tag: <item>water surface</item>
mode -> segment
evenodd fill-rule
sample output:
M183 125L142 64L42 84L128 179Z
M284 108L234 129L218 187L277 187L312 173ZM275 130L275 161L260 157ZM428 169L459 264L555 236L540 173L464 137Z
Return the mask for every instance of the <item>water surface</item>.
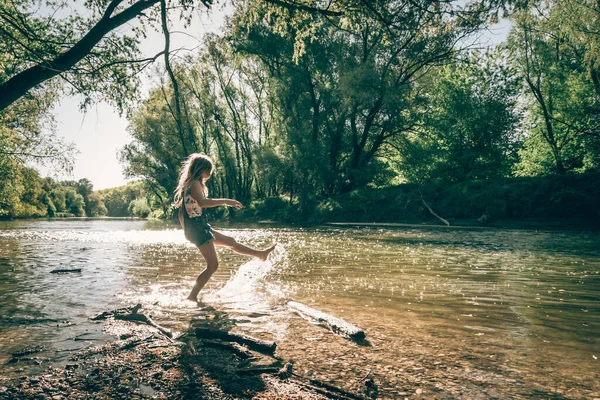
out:
M560 231L406 228L298 228L263 226L227 227L220 231L256 248L281 243L268 262L260 262L219 248L220 268L202 293L202 306L183 301L203 266L200 254L174 225L156 221L116 220L0 221L0 362L4 374L17 374L67 359L73 350L101 343L112 336L89 318L108 310L140 303L160 324L177 331L186 331L191 325L209 322L278 342L278 352L283 358L295 360L295 372L351 389L361 387L366 376L375 380L381 397L397 398L418 394L424 397L581 398L600 397L599 361L600 353L600 232ZM288 298L343 318L365 330L370 345L356 344L305 321L285 309ZM34 362L9 363L12 353L28 345L44 344L46 348ZM56 268L81 268L81 273L50 274Z

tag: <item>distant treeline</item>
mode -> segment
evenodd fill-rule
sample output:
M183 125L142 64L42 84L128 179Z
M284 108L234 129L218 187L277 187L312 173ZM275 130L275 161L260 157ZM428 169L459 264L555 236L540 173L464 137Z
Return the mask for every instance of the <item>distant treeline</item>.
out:
M142 182L135 182L119 187L97 191L93 191L93 184L87 179L81 179L77 181L57 181L51 178L41 178L35 169L20 166L17 171L13 171L14 180L0 182L0 218L81 217L149 217L151 212Z

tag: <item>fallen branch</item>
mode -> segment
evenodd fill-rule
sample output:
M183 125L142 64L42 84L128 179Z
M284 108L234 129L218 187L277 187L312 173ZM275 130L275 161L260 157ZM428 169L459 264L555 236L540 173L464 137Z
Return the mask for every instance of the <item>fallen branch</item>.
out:
M141 308L141 304L139 304L134 307L129 307L117 309L118 310L108 311L104 312L94 317L90 318L91 320L95 321L109 319L107 318L113 317L118 314L137 313L137 311Z
M422 202L430 212L433 215L444 223L445 225L450 226L450 223L445 219L439 216L426 202L420 190L419 189L419 194L420 192Z
M366 335L364 331L356 326L347 322L340 318L331 315L294 301L289 300L285 303L289 309L302 317L302 318L315 321L320 325L329 329L333 332L342 336L358 341L365 339Z
M205 339L219 339L231 342L235 342L246 346L250 349L264 354L273 355L276 348L276 343L262 340L241 334L203 328L196 328L195 333L198 338Z
M338 395L344 396L346 398L357 400L363 400L364 397L356 395L352 393L332 385L330 385L321 381L313 379L310 379L309 382L311 385L320 387L325 389Z
M351 386L350 387L352 388L359 384L360 383L364 381L366 381L366 380L369 376L371 374L371 370L369 370L365 377L364 377L358 381L356 382Z

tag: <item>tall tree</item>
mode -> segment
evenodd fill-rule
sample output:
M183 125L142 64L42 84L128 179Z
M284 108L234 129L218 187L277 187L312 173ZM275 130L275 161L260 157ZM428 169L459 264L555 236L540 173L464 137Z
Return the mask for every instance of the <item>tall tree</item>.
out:
M125 175L129 177L144 178L151 192L158 197L166 208L172 200L172 194L177 184L177 173L182 160L188 155L184 149L184 143L187 150L200 151L193 146L193 141L189 138L183 138L183 142L178 133L177 124L168 100L172 91L168 88L161 87L151 91L150 96L136 111L131 114L129 131L133 141L122 149L119 156L121 162L125 164Z
M302 172L300 193L333 194L366 184L373 178L382 146L405 133L415 123L411 118L411 107L415 100L414 83L433 66L443 63L459 50L457 42L480 27L489 11L482 3L470 4L466 10L445 2L425 0L416 2L355 2L355 8L340 17L311 18L295 10L275 10L269 4L250 3L254 18L248 19L248 11L239 13L235 22L236 30L231 34L240 50L257 56L274 77L282 83L278 87L282 116L285 121L290 151L298 161L296 169ZM287 24L283 20L296 22Z
M554 13L559 12L560 8L537 8L516 14L514 27L509 37L508 46L511 51L513 60L523 78L531 108L531 135L539 135L541 139L536 142L546 144L551 155L553 164L552 171L560 174L583 167L589 140L596 141L600 132L600 124L598 99L594 91L593 82L586 77L586 67L581 46L569 41L568 37L560 30L555 29L555 25L548 23ZM535 139L531 139L524 149L530 149Z

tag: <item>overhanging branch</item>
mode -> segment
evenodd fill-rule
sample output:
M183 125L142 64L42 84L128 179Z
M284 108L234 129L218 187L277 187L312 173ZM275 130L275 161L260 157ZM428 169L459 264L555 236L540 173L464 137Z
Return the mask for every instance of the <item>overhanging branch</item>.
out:
M303 4L290 0L283 1L281 0L265 0L266 2L286 8L294 10L299 10L315 14L320 14L331 17L340 16L344 15L344 13L339 11L333 11L328 9L324 9L310 6Z

